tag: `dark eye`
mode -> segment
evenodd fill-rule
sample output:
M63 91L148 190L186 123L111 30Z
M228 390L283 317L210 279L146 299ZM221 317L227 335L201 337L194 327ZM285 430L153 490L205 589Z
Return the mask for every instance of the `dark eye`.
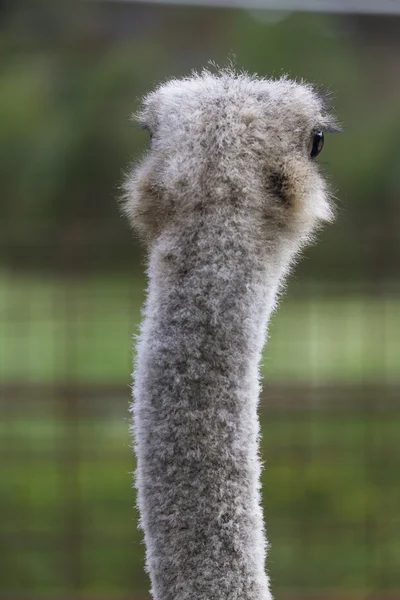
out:
M315 158L322 150L324 145L324 135L322 131L316 131L312 136L310 140L309 147L309 154L311 158Z

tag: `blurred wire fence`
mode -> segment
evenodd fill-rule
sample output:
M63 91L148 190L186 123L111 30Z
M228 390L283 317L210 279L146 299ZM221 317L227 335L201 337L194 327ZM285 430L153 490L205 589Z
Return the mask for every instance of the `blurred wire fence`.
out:
M335 91L337 111L348 132L340 139L327 138L322 161L328 160L333 189L338 191L338 219L297 268L272 322L261 368L264 380L260 409L262 431L261 452L265 465L262 477L264 509L271 548L268 563L274 597L286 600L384 600L400 598L400 372L399 105L398 62L400 21L392 17L291 15L249 11L147 6L139 3L70 2L0 4L2 54L0 74L0 147L2 155L0 222L0 447L1 458L0 501L1 598L21 600L51 599L145 600L150 585L144 572L144 549L137 522L132 476L135 464L128 430L133 336L137 334L145 287L143 258L116 206L121 169L143 151L145 133L129 129L128 118L140 96L158 81L206 64L209 58L223 61L234 51L239 66L267 75L285 72L320 83Z
M137 333L144 285L143 277L106 274L78 275L69 267L54 274L32 275L31 271L3 272L0 300L0 372L2 477L0 499L4 597L28 598L45 597L146 598L148 584L143 567L143 547L137 527L132 487L133 455L128 430L128 406L130 399L131 333ZM263 487L264 507L271 546L268 565L276 597L301 598L332 594L332 598L388 598L400 591L399 444L399 349L400 295L397 286L305 284L295 280L272 323L262 368L265 380L260 409L262 427ZM77 266L91 247L83 245L76 259Z

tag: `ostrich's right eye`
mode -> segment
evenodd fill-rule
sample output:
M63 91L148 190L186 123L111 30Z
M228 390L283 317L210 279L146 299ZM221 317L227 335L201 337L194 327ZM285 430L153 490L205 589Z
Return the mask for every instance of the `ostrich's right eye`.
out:
M309 147L309 154L311 158L315 158L322 151L324 144L324 135L322 131L318 131L313 133L310 140Z

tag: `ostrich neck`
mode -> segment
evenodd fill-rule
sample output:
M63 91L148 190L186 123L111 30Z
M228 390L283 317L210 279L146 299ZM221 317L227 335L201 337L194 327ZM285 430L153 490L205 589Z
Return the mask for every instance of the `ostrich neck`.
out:
M258 424L257 407L259 393L258 368L267 323L283 268L277 259L275 245L260 247L252 240L251 228L239 222L226 228L226 219L217 215L208 220L188 221L179 232L159 236L150 253L148 295L139 343L135 377L133 413L137 460L136 483L141 522L145 535L148 568L155 600L267 600L270 596L265 568L265 542L259 494Z

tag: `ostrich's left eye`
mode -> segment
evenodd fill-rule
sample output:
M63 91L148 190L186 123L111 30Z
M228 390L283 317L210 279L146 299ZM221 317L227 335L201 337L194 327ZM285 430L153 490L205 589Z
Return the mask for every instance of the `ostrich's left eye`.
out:
M324 135L322 131L316 131L311 137L309 145L309 154L311 158L315 158L322 150L324 145Z
M142 129L146 130L148 132L150 141L150 143L153 137L153 133L150 128L147 124L141 124L138 126Z

